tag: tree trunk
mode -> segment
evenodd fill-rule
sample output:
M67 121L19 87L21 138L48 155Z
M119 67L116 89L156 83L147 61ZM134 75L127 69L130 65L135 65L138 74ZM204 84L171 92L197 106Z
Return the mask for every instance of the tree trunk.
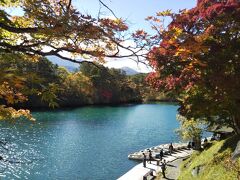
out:
M236 134L239 135L240 135L240 118L235 116L233 119L234 127L233 128Z
M193 138L193 142L195 143L195 147L193 147L195 151L196 150L201 150L201 137L199 136L197 136Z

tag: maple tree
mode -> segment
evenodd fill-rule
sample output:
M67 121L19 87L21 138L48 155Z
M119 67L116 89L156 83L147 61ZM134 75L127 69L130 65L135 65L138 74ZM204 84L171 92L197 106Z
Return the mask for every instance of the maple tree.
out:
M240 61L240 6L240 2L236 0L217 1L215 0L198 0L196 7L189 10L182 10L178 13L172 13L169 10L164 12L158 13L156 17L151 16L146 19L154 23L153 28L157 30L158 34L155 38L160 40L159 46L154 46L148 54L148 59L151 65L154 67L155 71L148 76L147 80L155 87L166 91L170 93L178 95L180 104L179 113L187 119L193 118L197 121L207 121L209 125L217 124L218 125L226 125L232 127L238 135L240 132ZM155 25L160 22L162 16L168 16L172 18L171 23L166 27Z

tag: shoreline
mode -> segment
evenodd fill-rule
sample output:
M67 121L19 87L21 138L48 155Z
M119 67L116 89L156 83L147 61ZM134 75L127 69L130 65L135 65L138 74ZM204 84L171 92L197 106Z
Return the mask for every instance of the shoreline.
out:
M127 172L118 178L118 180L130 180L128 179L135 180L142 180L144 176L150 172L151 171L153 171L153 175L155 176L160 173L161 173L161 166L159 165L160 163L156 161L152 161L150 164L147 160L146 165L146 167L143 166L143 162L140 163L132 168ZM173 162L180 159L184 159L188 157L192 154L193 150L191 149L187 149L187 143L173 143L173 147L175 145L173 153L171 155L166 152L163 157L162 160L159 159L158 161L167 160L166 161L166 163L175 163ZM151 149L153 157L157 155L153 153L161 150L159 149L161 148L165 148L169 146L169 144L162 144L151 148L149 148L145 149L141 151L135 152L139 155L143 153L149 151L147 150ZM140 158L144 156L139 156L137 160L142 160L142 158Z
M49 107L14 107L18 109L24 108L28 109L33 112L49 111L53 111L70 110L79 108L90 107L112 107L127 106L131 106L147 104L176 104L176 106L178 102L176 101L150 101L146 102L135 102L117 103L111 103L93 104L88 104L76 106L66 106L53 108Z

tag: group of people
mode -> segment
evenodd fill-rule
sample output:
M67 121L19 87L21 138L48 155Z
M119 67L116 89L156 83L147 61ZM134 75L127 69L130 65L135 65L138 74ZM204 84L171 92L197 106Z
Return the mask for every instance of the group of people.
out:
M193 148L193 150L195 146L195 142L193 140L192 142L188 142L187 148L189 149Z
M166 177L165 173L167 164L165 158L162 162L162 158L164 154L163 155L163 151L161 148L160 154L161 166L160 164L162 172L164 179ZM146 162L147 158L146 160L146 155L147 154L143 153L143 157L144 155L143 160L143 166L146 167ZM153 160L152 153L150 149L149 152L149 161L151 165L151 160Z
M205 137L202 143L202 147L205 149L208 145L208 139ZM192 149L190 148L195 149L195 142L193 141L191 142L189 142L187 146L188 149Z
M159 155L160 160L161 162L160 166L161 166L162 173L164 178L166 177L165 174L167 164L165 159L163 159L164 153L163 149L161 149ZM154 160L153 155L152 157L152 152L149 148L148 150L148 157L150 158L148 158L150 165L151 163L151 161ZM143 166L146 167L146 163L147 159L146 157L147 157L146 153L143 153ZM174 148L172 144L173 143L170 143L169 148L169 154L171 155L173 152Z

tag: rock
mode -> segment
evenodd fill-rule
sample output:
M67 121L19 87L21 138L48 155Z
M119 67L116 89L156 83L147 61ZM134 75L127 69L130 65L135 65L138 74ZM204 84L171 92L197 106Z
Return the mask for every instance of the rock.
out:
M191 172L192 176L196 177L198 174L197 173L197 169L198 168L194 167Z
M194 167L192 171L193 172L191 172L194 177L198 176L199 172L199 166L195 167Z
M194 177L198 176L203 170L204 168L204 166L200 165L195 167L194 167L192 171L193 172L191 172Z
M233 153L232 154L232 158L231 156L232 161L236 162L235 161L240 157L240 141L238 141L237 145Z

